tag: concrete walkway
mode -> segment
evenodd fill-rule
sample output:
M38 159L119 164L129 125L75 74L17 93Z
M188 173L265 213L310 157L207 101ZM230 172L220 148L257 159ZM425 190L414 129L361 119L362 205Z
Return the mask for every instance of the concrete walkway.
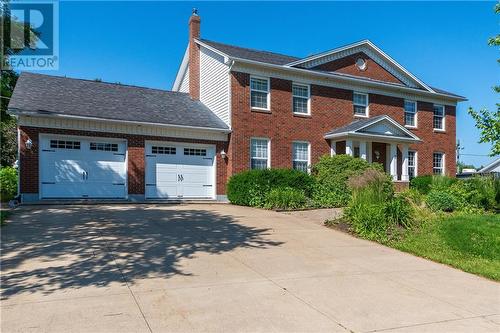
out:
M500 284L369 242L353 238L308 220L307 215L297 216L229 205L139 205L23 207L15 212L9 224L1 229L1 332L332 332L500 332Z

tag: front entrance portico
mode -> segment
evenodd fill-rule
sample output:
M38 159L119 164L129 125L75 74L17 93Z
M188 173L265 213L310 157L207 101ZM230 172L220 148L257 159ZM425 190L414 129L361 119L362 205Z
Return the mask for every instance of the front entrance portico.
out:
M408 168L408 153L410 144L417 143L421 141L418 137L404 127L388 116L385 115L361 120L357 120L345 126L336 129L329 132L325 135L325 139L329 139L331 143L331 151L332 155L339 154L345 154L364 159L371 163L379 163L383 165L385 171L390 174L394 181L409 181Z

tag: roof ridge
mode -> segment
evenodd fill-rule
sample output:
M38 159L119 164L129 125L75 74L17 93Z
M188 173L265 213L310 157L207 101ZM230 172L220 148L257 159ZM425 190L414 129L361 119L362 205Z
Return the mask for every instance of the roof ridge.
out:
M222 43L220 42L207 39L199 39L199 41L204 42L214 43L226 46L245 50L270 54L275 55L288 57L297 59L298 60L303 59L303 57L298 57L287 54L270 51L262 50L257 49L253 48L244 47L230 44Z
M25 72L21 72L20 76L25 75L41 76L53 78L58 79L63 79L79 81L83 81L91 83L110 85L124 87L137 88L141 89L157 91L169 93L176 94L188 95L188 93L181 92L169 90L164 90L162 89L143 86L128 84L108 82L106 81L100 81L89 79L70 77L65 76L51 75L39 73L28 72L24 71Z

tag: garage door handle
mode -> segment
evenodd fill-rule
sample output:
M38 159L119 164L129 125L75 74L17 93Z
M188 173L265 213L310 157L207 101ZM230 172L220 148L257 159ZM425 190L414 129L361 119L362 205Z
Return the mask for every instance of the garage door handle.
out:
M178 175L178 181L183 181L184 180L183 175Z

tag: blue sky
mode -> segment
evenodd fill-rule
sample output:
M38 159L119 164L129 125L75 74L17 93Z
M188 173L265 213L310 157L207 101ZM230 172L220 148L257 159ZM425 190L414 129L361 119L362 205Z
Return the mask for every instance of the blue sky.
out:
M369 39L426 83L468 97L469 101L460 103L457 110L457 137L464 147L462 161L477 165L486 164L492 159L486 156L490 146L477 143L479 134L466 110L470 106L477 108L486 107L493 110L499 97L490 88L499 83L500 73L496 60L500 56L498 49L487 46L487 38L499 32L499 16L493 13L494 2L263 2L147 2L117 1L82 2L64 1L60 3L60 71L45 73L129 84L166 89L170 90L187 43L187 23L192 7L198 7L202 21L202 38L248 47L278 52L300 57L330 49L364 39Z

